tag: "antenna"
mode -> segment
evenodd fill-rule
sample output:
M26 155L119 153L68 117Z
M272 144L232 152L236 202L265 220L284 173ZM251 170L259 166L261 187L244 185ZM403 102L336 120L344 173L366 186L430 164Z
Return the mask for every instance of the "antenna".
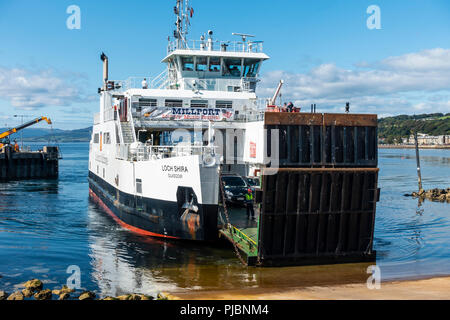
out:
M256 37L253 35L238 33L232 33L232 35L236 36L240 36L242 37L242 41L245 43L247 40L247 38L252 37Z
M188 29L190 25L190 20L194 14L194 9L189 6L189 0L176 0L176 5L174 8L174 13L177 17L176 24L175 22L176 28L173 35L176 40L177 48L186 48L186 37L188 33Z

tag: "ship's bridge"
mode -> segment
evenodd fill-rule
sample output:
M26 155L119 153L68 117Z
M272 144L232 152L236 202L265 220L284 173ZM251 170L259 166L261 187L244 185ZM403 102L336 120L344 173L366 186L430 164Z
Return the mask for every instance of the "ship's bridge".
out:
M237 92L254 92L256 88L256 84L259 80L259 74L262 62L270 58L262 52L262 42L258 41L249 42L245 41L241 42L225 42L213 41L211 38L207 40L194 41L189 41L181 45L176 42L170 42L168 48L168 55L161 61L168 64L168 87L172 89L199 90Z

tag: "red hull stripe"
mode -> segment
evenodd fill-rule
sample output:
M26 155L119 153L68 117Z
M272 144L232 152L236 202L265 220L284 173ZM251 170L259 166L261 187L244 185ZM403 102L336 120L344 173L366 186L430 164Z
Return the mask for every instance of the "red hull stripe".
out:
M89 190L90 196L99 204L101 208L113 218L118 224L127 229L133 232L141 235L154 237L170 239L181 239L177 237L167 236L143 230L127 224L119 219L105 204L90 188Z

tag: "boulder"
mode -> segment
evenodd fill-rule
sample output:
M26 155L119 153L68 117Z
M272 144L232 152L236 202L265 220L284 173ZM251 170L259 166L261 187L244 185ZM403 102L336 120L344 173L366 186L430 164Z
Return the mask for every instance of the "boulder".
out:
M94 300L96 296L95 293L88 291L87 291L83 293L79 296L79 300Z
M120 300L129 300L129 297L132 295L120 295L122 296L118 296L117 299Z
M157 300L169 300L169 299L166 293L160 292L162 293L158 293L157 298Z
M0 291L0 301L5 300L8 298L8 294L4 291Z
M43 290L33 295L36 300L51 300L52 298L52 291L49 289L45 289L47 290Z
M22 293L18 291L16 292L15 292L8 297L7 300L24 300L24 297Z
M42 281L41 281L37 279L32 279L34 280L27 281L24 285L25 288L30 290L33 292L40 291L43 289L43 285Z
M131 294L128 299L129 300L139 301L141 300L141 296L137 294Z
M29 289L26 289L22 290L22 295L23 293L24 297L29 298L32 296L33 296L33 292Z
M68 293L72 293L76 291L73 289L71 289L65 285L64 284L61 290L58 290L61 292L58 294Z
M102 300L107 301L115 301L120 299L117 298L108 296L108 297L103 298Z
M70 294L66 292L61 294L60 293L59 300L68 300L70 298Z
M139 295L141 299L139 300L154 300L154 297L141 294L142 295Z

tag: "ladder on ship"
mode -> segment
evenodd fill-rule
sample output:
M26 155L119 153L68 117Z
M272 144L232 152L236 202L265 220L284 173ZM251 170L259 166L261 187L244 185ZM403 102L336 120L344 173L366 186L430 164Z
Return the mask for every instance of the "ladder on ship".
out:
M124 145L125 144L131 144L135 142L133 130L133 126L132 128L131 122L121 122L122 136Z

